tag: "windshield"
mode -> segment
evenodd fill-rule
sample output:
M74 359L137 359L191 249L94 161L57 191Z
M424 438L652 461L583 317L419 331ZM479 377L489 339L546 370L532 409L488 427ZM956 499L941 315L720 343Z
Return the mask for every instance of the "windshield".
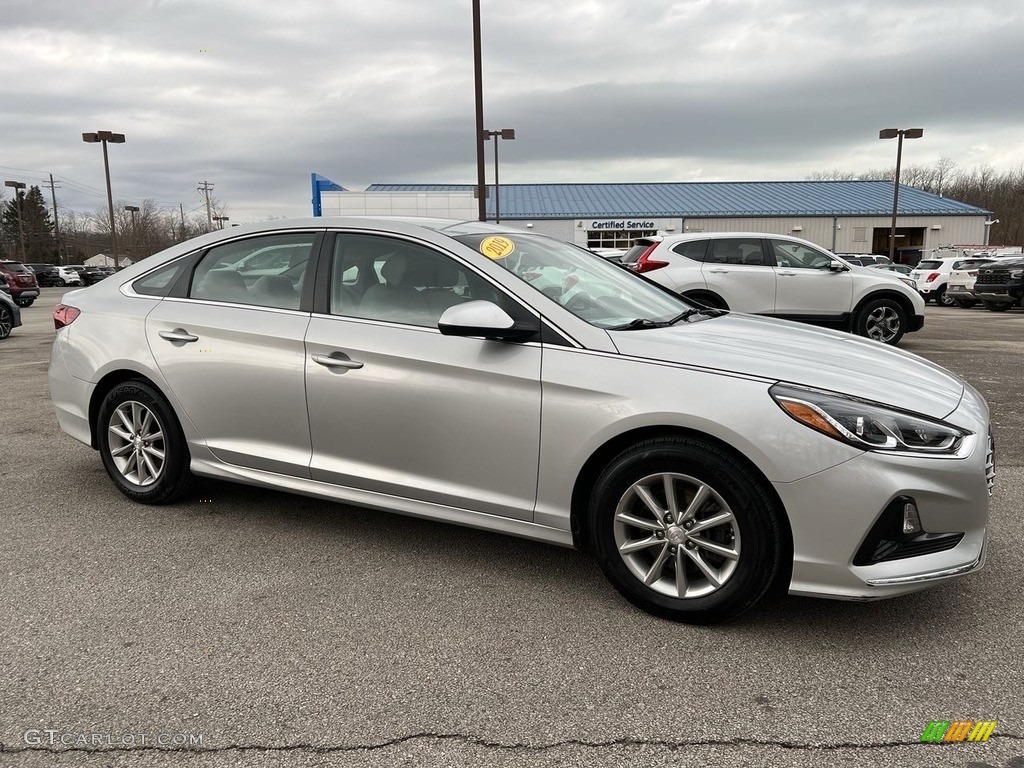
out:
M639 321L649 321L653 323L669 323L693 307L681 298L582 248L548 237L523 233L475 233L455 235L455 239L493 260L536 290L552 299L581 319L599 328L643 327Z

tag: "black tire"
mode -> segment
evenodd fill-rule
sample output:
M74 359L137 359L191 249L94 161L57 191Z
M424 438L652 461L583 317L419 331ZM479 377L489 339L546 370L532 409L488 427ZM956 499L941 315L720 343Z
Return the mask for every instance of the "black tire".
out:
M908 323L905 310L896 300L885 297L866 301L857 313L854 322L854 333L890 345L895 345L899 343L906 331Z
M778 572L783 549L778 512L762 483L746 466L721 446L696 438L668 437L646 440L619 454L599 476L589 502L588 526L595 557L612 585L630 602L653 615L691 624L710 624L734 618L757 603L772 584ZM673 509L665 490L667 474L676 496L676 516L655 521L655 515L633 490L644 481L651 482L651 495L663 513ZM700 531L689 531L684 522L700 487L710 490L691 516L698 523L731 515L731 520ZM643 542L632 535L646 536L654 543L622 554L620 547ZM717 586L697 565L698 557L721 581ZM705 548L711 545L733 550L737 557L727 557ZM644 523L637 528L620 517L624 512ZM677 578L680 564L683 569L682 589ZM645 583L644 572L656 575Z
M177 418L168 402L156 388L144 381L133 380L119 384L107 393L99 409L95 426L101 458L108 474L122 493L137 502L149 504L164 504L177 500L192 491L197 480L190 470L190 457L185 438ZM123 421L118 421L117 410L123 406L130 410L137 405L151 414L161 438L146 446L154 451L163 451L163 461L158 472L152 473L144 460L139 470L139 448L138 442L127 439L135 435L146 434L145 428L132 433ZM112 425L125 434L124 438L112 433ZM118 459L125 461L125 466L118 466ZM119 458L114 457L113 452L122 452ZM156 461L155 455L151 455L149 460ZM135 420L144 424L144 419Z
M972 308L977 305L978 301L971 299L956 299L956 305L961 308L966 309Z
M1008 302L998 302L983 300L982 303L987 310L994 312L1001 312L1009 310L1011 308L1012 304Z
M56 287L65 287L66 283L64 279L62 278L58 278L56 282Z
M19 299L15 300L17 305L24 308L30 307L33 304L35 299L34 298L30 299Z
M935 301L937 305L947 307L952 307L956 301L954 297L948 296L945 287L941 287L934 295Z
M0 304L0 340L8 338L13 330L13 314L7 306Z

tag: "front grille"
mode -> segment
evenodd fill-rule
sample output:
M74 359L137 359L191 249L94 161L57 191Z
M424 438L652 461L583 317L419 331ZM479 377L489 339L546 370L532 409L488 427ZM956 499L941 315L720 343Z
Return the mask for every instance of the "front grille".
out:
M1009 271L987 271L981 270L977 278L977 283L985 285L1004 285L1010 282Z
M989 435L988 448L986 458L986 477L988 493L991 496L993 492L995 479L994 439L990 431Z

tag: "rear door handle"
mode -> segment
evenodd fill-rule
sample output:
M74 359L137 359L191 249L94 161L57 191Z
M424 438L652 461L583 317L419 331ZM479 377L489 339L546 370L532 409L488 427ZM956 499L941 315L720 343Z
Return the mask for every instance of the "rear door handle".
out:
M188 343L198 341L199 337L189 333L183 329L179 328L172 331L161 331L157 334L164 339L173 342L184 342Z
M353 360L345 356L338 357L314 354L312 358L314 362L325 367L330 368L360 369L365 365L361 362Z

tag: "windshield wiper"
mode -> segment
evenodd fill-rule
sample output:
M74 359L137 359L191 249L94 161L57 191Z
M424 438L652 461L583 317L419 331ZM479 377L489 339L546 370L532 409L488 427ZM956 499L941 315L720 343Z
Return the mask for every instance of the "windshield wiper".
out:
M608 330L621 330L625 331L643 329L663 327L665 323L656 322L646 318L637 318L624 324L608 328Z

